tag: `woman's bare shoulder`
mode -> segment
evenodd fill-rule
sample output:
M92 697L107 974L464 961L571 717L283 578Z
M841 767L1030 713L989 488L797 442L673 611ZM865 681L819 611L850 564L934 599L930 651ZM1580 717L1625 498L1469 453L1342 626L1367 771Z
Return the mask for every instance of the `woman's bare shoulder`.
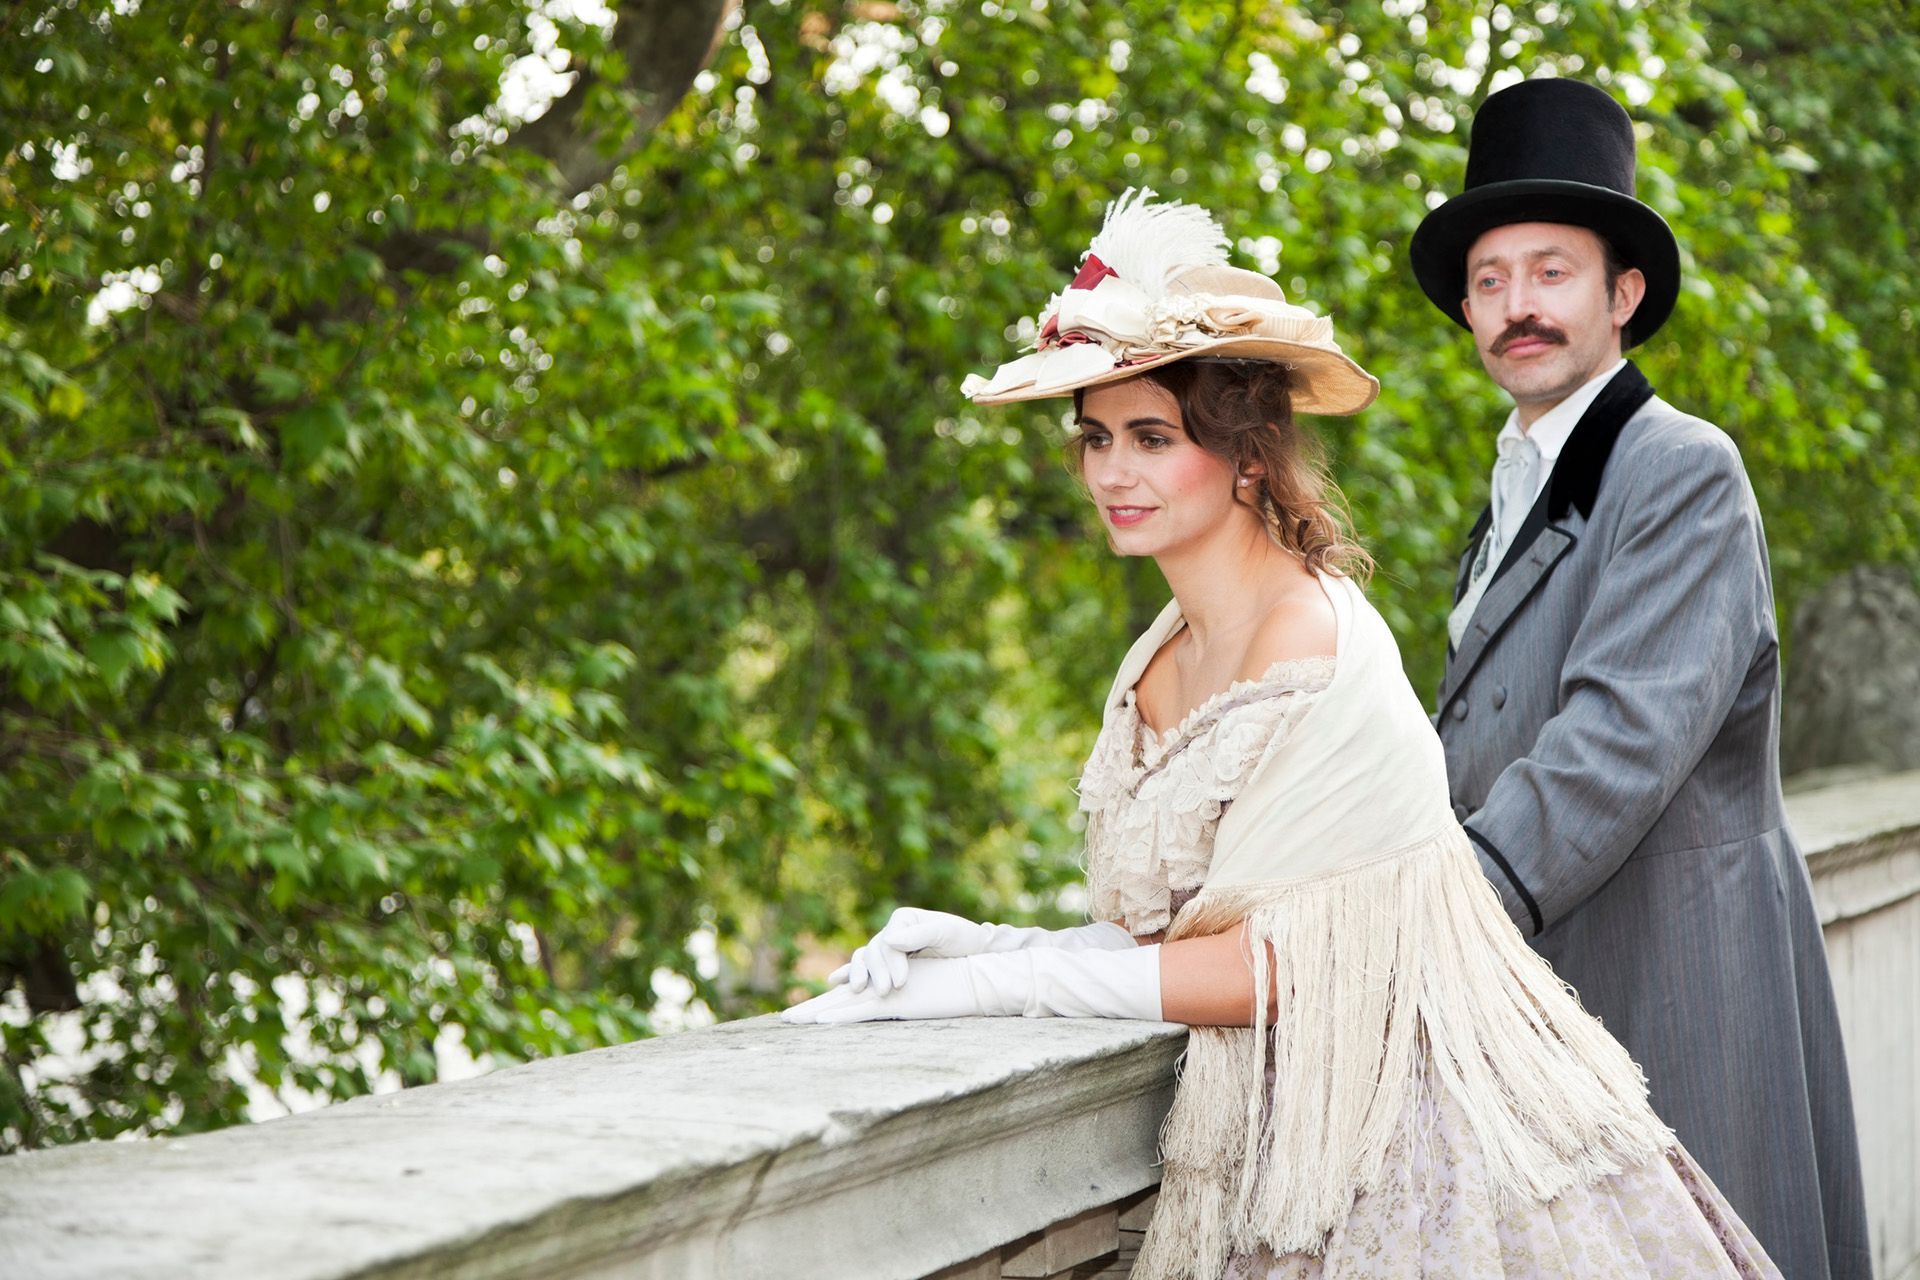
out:
M1257 679L1279 662L1308 658L1334 656L1337 644L1337 621L1332 603L1317 579L1304 577L1278 600L1254 632L1241 665L1240 679Z

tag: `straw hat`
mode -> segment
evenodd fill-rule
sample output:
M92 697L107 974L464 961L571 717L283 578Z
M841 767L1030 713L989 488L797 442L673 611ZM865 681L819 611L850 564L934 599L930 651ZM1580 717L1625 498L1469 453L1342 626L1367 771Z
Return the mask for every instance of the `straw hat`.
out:
M1330 319L1288 302L1279 286L1265 276L1228 265L1226 233L1206 210L1179 202L1151 203L1154 191L1130 189L1111 205L1073 280L1041 312L1034 352L1000 366L991 376L969 375L960 389L973 403L984 405L1061 396L1194 357L1268 360L1285 364L1292 374L1291 401L1297 412L1338 415L1358 413L1376 397L1379 382L1339 349Z

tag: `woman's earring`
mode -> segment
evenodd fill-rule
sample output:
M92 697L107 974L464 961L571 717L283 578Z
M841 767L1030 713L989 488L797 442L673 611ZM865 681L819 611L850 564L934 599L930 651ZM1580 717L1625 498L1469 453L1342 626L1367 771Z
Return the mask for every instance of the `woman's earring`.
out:
M1250 486L1253 482L1252 477L1246 476L1241 476L1238 481L1238 485L1243 488Z

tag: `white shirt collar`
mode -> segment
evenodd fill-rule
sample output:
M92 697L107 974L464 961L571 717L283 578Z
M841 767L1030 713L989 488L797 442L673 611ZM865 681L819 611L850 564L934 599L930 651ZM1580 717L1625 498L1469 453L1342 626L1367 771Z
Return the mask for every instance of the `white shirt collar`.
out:
M1534 422L1524 434L1539 450L1542 462L1539 474L1539 484L1543 488L1558 457L1575 427L1602 389L1627 362L1623 356L1619 361L1584 384ZM1509 415L1500 433L1499 440L1522 436L1517 406Z

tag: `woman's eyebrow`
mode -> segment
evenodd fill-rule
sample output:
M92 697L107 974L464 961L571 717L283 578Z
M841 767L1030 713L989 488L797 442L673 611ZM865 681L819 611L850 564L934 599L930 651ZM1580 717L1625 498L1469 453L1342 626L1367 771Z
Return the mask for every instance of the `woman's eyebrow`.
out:
M1125 424L1125 429L1136 430L1159 428L1169 430L1178 430L1173 424L1162 418L1149 416L1129 419ZM1084 414L1077 420L1077 424L1083 431L1089 427L1101 430L1108 430L1107 424L1098 419Z

